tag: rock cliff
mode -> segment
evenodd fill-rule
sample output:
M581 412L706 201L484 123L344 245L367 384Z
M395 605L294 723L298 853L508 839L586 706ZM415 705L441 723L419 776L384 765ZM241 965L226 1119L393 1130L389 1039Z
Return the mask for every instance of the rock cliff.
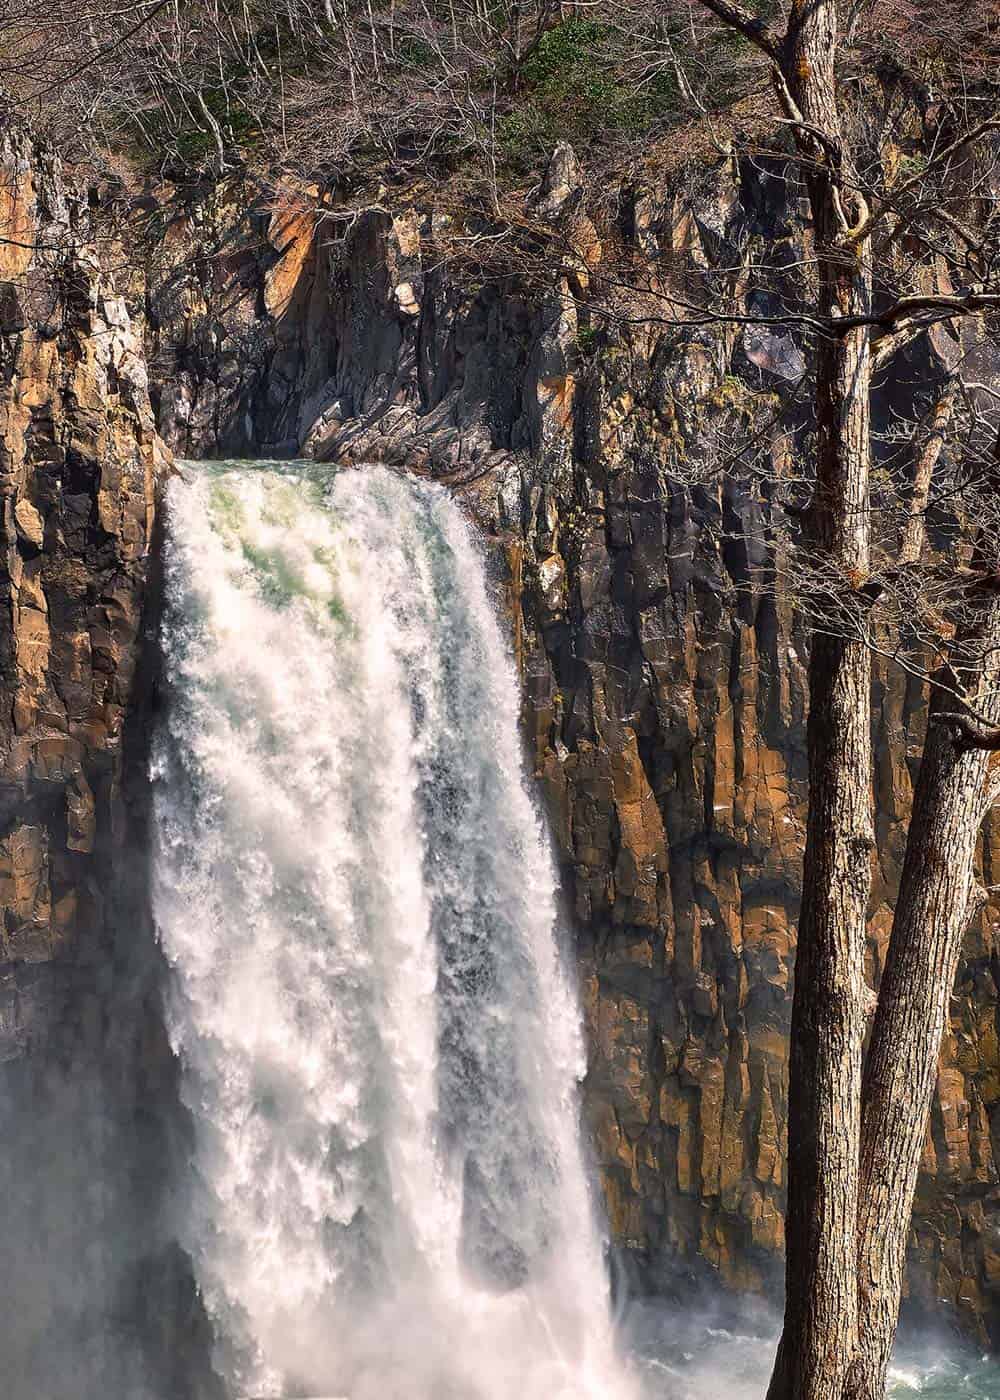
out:
M164 1219L170 1133L180 1130L171 1060L159 1010L160 973L148 906L145 813L148 676L143 678L143 623L154 544L156 486L168 458L156 430L148 390L139 296L122 247L62 171L59 160L10 118L0 119L0 901L0 1226L17 1289L0 1325L5 1393L17 1400L43 1395L146 1397L149 1377L167 1385L184 1376L185 1359L198 1345L200 1321L190 1282ZM196 1384L181 1381L178 1393L200 1394Z
M266 201L234 183L151 198L139 257L100 235L93 211L63 181L57 162L9 124L1 133L0 432L4 521L0 869L5 915L0 983L0 1051L22 1110L49 1077L47 1126L25 1140L43 1156L87 1118L82 1103L142 1140L146 1167L165 1161L177 1122L147 1121L143 1106L173 1094L157 1001L155 955L144 896L143 679L136 680L160 455L153 419L178 455L309 454L346 463L378 459L432 475L463 495L491 542L524 685L525 740L550 814L582 969L591 1050L586 1099L613 1235L646 1287L707 1274L736 1289L764 1289L777 1274L782 1242L788 1020L804 816L804 629L794 607L758 580L780 567L780 500L739 471L699 472L699 461L762 434L778 475L788 443L758 416L768 394L803 371L793 336L738 329L687 328L628 314L612 332L589 317L608 239L631 264L633 311L656 281L660 308L677 260L736 278L762 250L796 264L796 220L780 165L713 156L695 179L658 173L616 192L612 223L587 215L571 150L560 148L531 204L531 218L550 240L552 275L543 287L513 273L487 278L446 256L455 220L427 199L344 217L315 191L286 189ZM997 1245L1000 1109L995 908L988 906L969 935L953 1005L919 1192L909 1284L915 1299L996 1343L1000 1338L1000 1249ZM871 911L872 978L884 953L926 700L918 682L885 668L876 691L880 856ZM178 1308L200 1327L183 1264L143 1225L145 1341L162 1369L184 1365L170 1344ZM121 1285L137 1257L101 1265ZM106 1211L138 1205L126 1181ZM916 374L934 374L933 352L922 351ZM8 1214L36 1208L22 1188ZM983 852L988 878L998 849L991 835Z
M2 954L9 973L0 1042L4 1058L18 1052L34 1034L30 1004L51 980L49 973L101 922L112 891L96 872L119 837L125 721L136 667L143 590L152 539L155 476L165 454L158 443L149 397L141 331L134 328L125 299L106 270L122 252L94 243L86 204L63 180L57 158L34 147L17 125L0 130L0 273L3 361L0 376L0 457L3 546L0 648L4 702L0 712L0 816L5 834L0 845L0 890L4 919Z
M232 200L174 209L173 246L197 245L199 258L160 259L150 279L154 349L180 366L173 385L161 385L160 423L178 451L309 453L338 462L387 461L433 475L464 494L501 558L525 694L525 734L551 817L579 942L591 1052L586 1098L613 1234L648 1287L706 1271L734 1289L764 1289L777 1274L782 1244L788 1023L804 819L805 633L792 605L758 583L780 563L781 505L738 470L700 473L697 463L768 429L758 416L767 393L802 374L802 356L789 333L665 325L672 266L681 260L737 281L754 259L795 263L799 222L780 164L714 156L695 179L657 176L616 192L617 222L599 233L581 205L573 152L559 148L531 208L551 228L555 274L542 294L516 279L475 281L441 255L451 221L432 206L372 209L342 222L304 194L242 217ZM913 1232L910 1291L916 1301L995 1342L1000 1340L999 1140L996 907L989 906L969 934L942 1059ZM877 685L876 729L880 854L871 909L870 973L876 981L887 938L926 703L919 682L883 667ZM632 312L643 310L641 287L658 289L657 318L608 333L588 321L588 288L602 277L602 236L618 239L633 270ZM939 372L930 346L906 366L919 379ZM774 433L768 449L778 475L788 441ZM997 856L992 836L983 855L989 869Z

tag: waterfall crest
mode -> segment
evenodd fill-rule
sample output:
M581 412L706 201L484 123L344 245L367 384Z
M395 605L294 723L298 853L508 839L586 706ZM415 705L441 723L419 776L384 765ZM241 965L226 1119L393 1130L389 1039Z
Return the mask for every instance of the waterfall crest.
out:
M359 1400L546 1400L624 1395L627 1385L613 1347L601 1251L577 1134L577 1084L585 1063L576 1002L555 945L555 880L543 830L523 781L517 728L518 692L471 531L443 491L378 469L333 473L305 466L220 465L191 468L169 487L163 651L168 703L154 751L157 925L175 977L169 1019L194 1129L194 1174L182 1230L218 1337L216 1364L235 1396L344 1395Z

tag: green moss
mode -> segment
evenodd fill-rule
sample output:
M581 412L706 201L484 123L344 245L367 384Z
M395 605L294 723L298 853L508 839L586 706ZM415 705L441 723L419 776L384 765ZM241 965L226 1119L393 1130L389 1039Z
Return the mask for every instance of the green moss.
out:
M733 410L749 421L755 418L762 409L772 409L778 405L777 395L751 389L743 380L735 376L727 375L719 383L706 397L705 404L719 410Z
M576 345L581 354L588 357L593 354L597 347L598 337L598 330L592 326L583 326L578 328L576 335Z

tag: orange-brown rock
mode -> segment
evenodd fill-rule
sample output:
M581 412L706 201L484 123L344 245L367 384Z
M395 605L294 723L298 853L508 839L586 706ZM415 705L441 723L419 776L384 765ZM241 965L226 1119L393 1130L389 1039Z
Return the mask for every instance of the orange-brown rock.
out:
M19 966L72 959L78 941L94 934L77 921L95 913L94 892L106 865L93 863L99 845L106 858L118 809L123 733L136 662L142 598L151 542L156 474L163 459L148 395L141 331L132 323L124 299L86 240L86 207L62 176L57 159L34 145L24 130L9 122L0 129L0 273L4 277L0 331L4 352L0 384L0 791L0 954L14 972L3 984L12 1002L3 1019L0 1058L12 1055L43 1029L18 1011Z
M800 378L805 361L792 332L682 326L684 305L668 275L680 263L722 277L755 264L803 264L795 199L782 163L732 156L691 182L622 186L614 200L639 287L661 280L657 319L644 325L641 293L621 291L622 324L598 331L582 317L609 255L586 208L576 158L561 145L529 207L552 252L546 288L457 279L438 250L453 216L428 205L368 209L306 258L279 325L251 317L266 270L255 256L252 218L211 211L198 242L213 270L195 289L196 313L164 312L153 334L156 352L185 361L160 421L181 450L222 451L275 444L335 461L384 460L436 476L458 490L513 569L505 585L524 693L525 738L545 801L577 934L591 1052L585 1093L613 1234L654 1288L679 1270L701 1270L734 1287L763 1287L780 1274L785 1174L788 1030L804 826L806 630L786 596L767 585L781 567L782 507L760 483L701 467L752 437L767 441L775 474L789 467L790 442L754 414L770 391ZM1000 1070L996 909L989 905L968 937L927 1143L913 1235L911 1295L1000 1343L1000 1269L992 1239L1000 1223ZM876 983L889 931L925 707L919 684L882 666L875 693L879 857L871 906L869 972ZM907 366L911 381L935 373L933 343ZM25 657L44 658L45 631L37 620L25 634ZM996 831L984 843L984 885L996 886ZM152 307L168 310L170 280L153 278Z
M0 1134L0 1230L16 1282L17 1303L0 1320L4 1397L25 1400L41 1395L120 1396L141 1390L219 1400L207 1361L188 1364L204 1326L183 1261L168 1249L163 1210L170 1152L180 1119L160 1005L161 973L149 909L147 795L148 669L141 667L144 602L152 560L156 476L165 457L153 424L142 341L142 290L104 217L99 191L80 194L50 152L7 115L0 116Z

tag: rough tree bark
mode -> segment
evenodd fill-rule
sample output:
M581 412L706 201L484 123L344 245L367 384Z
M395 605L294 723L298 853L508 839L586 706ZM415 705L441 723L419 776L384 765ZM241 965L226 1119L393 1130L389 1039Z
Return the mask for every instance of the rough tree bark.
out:
M865 643L819 631L812 638L809 673L809 808L790 1038L789 1143L785 1323L768 1400L828 1400L839 1395L847 1363L857 1345L857 1281L854 1232L857 1209L862 1057L866 1020L864 957L873 834L870 709L871 655ZM815 551L845 578L853 571L863 578L868 563L868 350L866 330L824 348L821 358L820 454L810 533ZM833 298L847 306L868 294L866 273L861 269L855 277L831 277Z
M997 746L1000 710L1000 595L983 589L979 602L958 632L949 665L937 679L916 788L897 903L864 1072L858 1229L859 1349L845 1393L847 1400L883 1400L902 1293L910 1218L943 1035L964 933L984 893L975 885L974 862L981 825L999 793L997 764L990 751ZM1000 561L983 531L974 563L984 574L994 574ZM954 714L957 691L987 727ZM1000 440L989 485L1000 491Z
M771 57L777 93L798 145L811 209L817 286L815 322L823 327L816 358L817 481L807 520L809 549L832 595L816 603L809 675L809 809L791 1027L785 1320L767 1400L884 1400L886 1371L898 1317L910 1213L948 1002L970 904L977 834L991 798L985 754L971 746L993 741L967 724L945 723L937 700L922 763L895 922L864 1077L862 1071L866 1022L875 998L863 979L873 833L870 650L853 618L870 570L871 233L874 221L855 184L850 152L838 109L836 63L838 38L836 0L792 0L783 36L733 0L702 0L703 5ZM980 721L1000 719L991 687L1000 635L1000 604L986 604L960 643L965 673L956 675ZM912 523L904 533L899 564L919 556L923 516L955 393L949 385L935 407L930 436L916 464ZM902 298L878 323L904 326L913 298Z
M989 756L985 751L960 749L946 723L933 723L922 757L892 935L863 1082L864 1119L858 1229L859 1351L844 1394L851 1400L884 1400L887 1370L898 1321L913 1200L936 1075L938 1058L965 929L975 911L974 859L979 830L995 795L990 794Z
M857 1277L854 1239L857 1205L862 1063L866 1018L864 958L873 830L870 710L871 656L866 644L833 621L813 634L809 672L809 805L790 1041L789 1156L785 1319L768 1400L835 1400L857 1345ZM837 6L822 0L794 0L779 69L779 90L807 160L806 181L812 214L818 283L817 312L824 322L871 315L872 278L868 240L853 240L849 217L860 225L867 212L850 199L843 178L850 166L836 104ZM821 339L816 364L817 477L807 523L810 547L823 571L846 591L869 574L870 353L867 325Z
M944 385L932 409L928 434L916 457L910 512L905 528L898 559L898 564L910 564L918 561L924 542L926 531L926 516L932 480L952 417L955 399L958 391L958 377L953 375Z

